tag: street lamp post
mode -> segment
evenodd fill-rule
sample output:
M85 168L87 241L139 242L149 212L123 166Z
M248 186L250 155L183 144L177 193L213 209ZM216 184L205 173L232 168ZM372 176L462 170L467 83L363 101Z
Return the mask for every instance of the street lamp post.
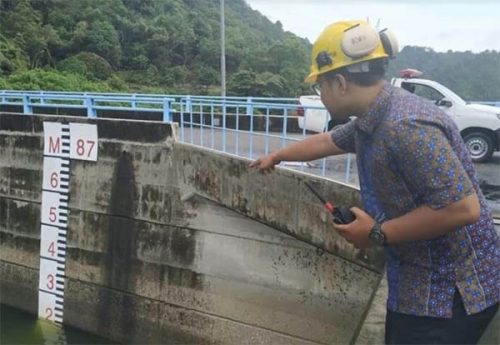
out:
M226 73L225 50L225 27L224 0L220 1L221 23L221 95L222 97L226 97Z

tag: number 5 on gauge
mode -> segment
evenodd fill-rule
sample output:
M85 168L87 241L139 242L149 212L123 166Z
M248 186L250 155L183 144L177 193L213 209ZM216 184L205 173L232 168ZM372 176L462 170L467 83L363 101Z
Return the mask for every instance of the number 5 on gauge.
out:
M59 193L43 191L42 194L42 212L41 217L42 223L53 226L60 226L60 197Z

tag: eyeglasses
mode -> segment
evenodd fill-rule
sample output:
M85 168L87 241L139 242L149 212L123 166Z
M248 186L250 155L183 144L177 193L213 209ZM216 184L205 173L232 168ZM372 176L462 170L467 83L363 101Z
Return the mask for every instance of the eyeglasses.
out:
M316 83L312 85L312 89L314 93L318 96L321 96L321 88L320 84Z

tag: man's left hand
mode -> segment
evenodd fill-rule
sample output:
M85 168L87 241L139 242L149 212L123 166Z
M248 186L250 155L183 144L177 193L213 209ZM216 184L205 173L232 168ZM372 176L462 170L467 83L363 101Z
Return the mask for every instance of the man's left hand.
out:
M372 217L362 210L356 207L353 207L349 210L356 216L356 220L351 223L346 225L342 225L334 224L334 226L338 231L341 236L346 239L349 243L353 244L356 249L366 249L371 247L372 243L369 238L369 234L371 230L375 225L375 221Z

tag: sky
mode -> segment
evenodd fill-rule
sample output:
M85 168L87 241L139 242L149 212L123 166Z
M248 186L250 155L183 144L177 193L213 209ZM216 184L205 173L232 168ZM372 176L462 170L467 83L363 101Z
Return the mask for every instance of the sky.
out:
M444 52L449 50L481 52L488 49L500 51L500 1L494 0L363 0L245 0L251 7L266 16L273 22L280 21L285 31L290 31L301 37L308 38L312 44L326 26L336 21L354 19L369 19L374 26L380 18L380 29L388 28L393 31L398 39L401 49L407 45L413 45L429 47L439 52Z

